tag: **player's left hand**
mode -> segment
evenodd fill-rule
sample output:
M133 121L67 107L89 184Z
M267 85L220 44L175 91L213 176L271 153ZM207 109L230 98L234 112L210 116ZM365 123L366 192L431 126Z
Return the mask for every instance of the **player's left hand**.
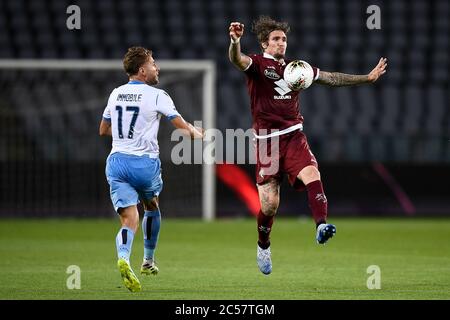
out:
M380 76L386 73L387 62L387 58L385 58L381 57L376 67L368 74L368 78L370 82L374 82L377 81Z

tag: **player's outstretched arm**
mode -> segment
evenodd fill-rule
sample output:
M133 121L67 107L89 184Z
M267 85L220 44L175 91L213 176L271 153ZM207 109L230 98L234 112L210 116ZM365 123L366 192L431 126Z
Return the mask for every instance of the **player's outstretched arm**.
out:
M111 125L111 123L102 119L100 124L99 131L99 135L102 136L112 136Z
M171 120L171 121L174 126L178 129L182 130L184 135L189 136L193 139L202 139L204 136L204 129L199 127L196 127L191 124L183 119L181 116L178 116Z
M378 80L378 78L386 72L387 62L387 58L380 58L380 59L377 65L369 74L365 75L355 75L347 74L336 72L332 72L320 71L319 76L316 82L320 84L332 86L347 86L363 84L368 83L373 83Z
M237 68L241 70L245 70L249 66L251 62L251 58L247 56L241 52L240 39L242 37L244 30L244 25L239 22L231 22L229 29L229 33L231 42L229 48L229 59Z

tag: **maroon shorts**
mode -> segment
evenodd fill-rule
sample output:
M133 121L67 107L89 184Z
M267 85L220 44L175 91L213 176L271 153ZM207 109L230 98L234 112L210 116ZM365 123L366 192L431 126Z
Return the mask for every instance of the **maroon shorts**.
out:
M309 147L305 134L298 130L275 138L261 139L256 139L256 157L257 161L256 168L256 182L260 185L265 184L269 179L274 178L281 182L284 174L287 174L289 182L296 190L301 191L305 189L305 186L301 180L297 179L299 172L304 168L311 165L318 168L317 162Z

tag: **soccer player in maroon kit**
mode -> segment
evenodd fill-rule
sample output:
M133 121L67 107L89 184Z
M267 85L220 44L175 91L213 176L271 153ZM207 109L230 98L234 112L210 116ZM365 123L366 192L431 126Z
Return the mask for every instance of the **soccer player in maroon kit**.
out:
M299 110L299 92L291 90L283 79L284 69L291 60L285 59L289 26L284 22L278 22L266 16L261 16L253 25L253 30L256 34L263 54L244 55L241 51L240 40L244 32L244 25L239 22L232 22L228 28L231 41L229 49L229 59L237 68L245 73L250 97L254 133L256 140L257 161L256 170L256 180L261 205L261 209L257 217L258 232L257 263L261 273L268 275L272 270L270 243L270 235L274 217L278 209L280 185L283 174L287 174L290 184L297 190L301 191L306 189L310 208L316 225L316 239L318 244L325 244L336 232L336 226L327 223L327 201L323 188L317 162L309 147L303 128L303 118ZM353 75L334 72L326 72L313 67L315 83L333 86L346 86L373 83L386 72L387 59L381 58L375 68L368 75ZM270 167L261 159L262 147L269 152L265 158L270 158ZM274 162L278 166L274 173L273 166Z

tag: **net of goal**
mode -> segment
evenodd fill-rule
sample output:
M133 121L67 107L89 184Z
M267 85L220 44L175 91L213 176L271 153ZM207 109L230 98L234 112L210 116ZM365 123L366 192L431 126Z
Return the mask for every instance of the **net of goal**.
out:
M105 160L111 148L111 139L98 136L98 126L111 89L128 82L120 61L66 60L1 60L0 68L0 216L110 216L113 212L104 171ZM164 186L160 201L165 217L202 217L207 220L213 219L215 214L215 187L214 166L206 164L174 164L171 158L171 150L178 141L171 141L173 126L163 116L158 137ZM205 128L214 128L215 96L215 65L209 61L157 61L161 70L159 87L168 92L180 112L189 122L200 121Z

